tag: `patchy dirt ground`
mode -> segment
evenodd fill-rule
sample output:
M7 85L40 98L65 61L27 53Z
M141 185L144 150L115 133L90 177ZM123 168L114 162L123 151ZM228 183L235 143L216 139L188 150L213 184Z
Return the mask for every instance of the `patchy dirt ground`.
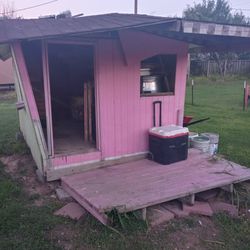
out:
M59 246L63 249L68 250L72 250L74 249L74 245L73 242L78 240L76 239L79 237L80 231L76 230L72 225L57 225L50 233L49 237L51 238L49 239L56 241Z
M55 188L59 187L59 182L43 183L39 182L35 172L36 169L35 164L30 154L25 154L23 155L19 155L5 156L0 158L0 161L4 164L6 172L10 174L13 179L21 183L25 191L31 198L37 206L41 206L46 204L46 201L53 199L54 200L56 199L55 192Z
M218 242L219 231L218 229L210 218L205 217L201 217L195 216L196 217L191 217L182 223L182 227L180 228L176 231L169 234L169 236L168 236L172 243L173 249L183 250L186 249L196 249L203 250L208 249L208 245L215 242L218 244L219 240Z

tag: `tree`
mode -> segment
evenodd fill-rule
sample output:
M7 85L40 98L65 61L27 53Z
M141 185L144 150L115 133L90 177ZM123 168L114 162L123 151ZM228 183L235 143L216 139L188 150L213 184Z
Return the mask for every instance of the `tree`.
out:
M13 2L9 3L11 2L5 1L7 2L3 2L1 3L0 1L0 19L6 19L15 18L15 11Z
M192 6L188 5L186 9L183 12L183 17L187 19L197 20L202 21L207 21L224 23L235 24L246 24L249 22L248 21L242 12L237 12L233 13L231 8L229 4L226 0L203 0L202 3L197 3L199 4L194 3L194 6Z
M231 8L229 4L226 0L203 0L202 3L195 4L192 6L188 5L187 7L183 12L183 18L188 19L202 21L206 21L223 23L234 24L249 24L249 20L244 16L242 12L237 12L233 13ZM220 73L220 75L224 77L226 73L230 60L238 58L238 54L234 53L224 53L212 52L214 53L198 54L191 54L191 58L206 58L206 60L213 60L217 63Z

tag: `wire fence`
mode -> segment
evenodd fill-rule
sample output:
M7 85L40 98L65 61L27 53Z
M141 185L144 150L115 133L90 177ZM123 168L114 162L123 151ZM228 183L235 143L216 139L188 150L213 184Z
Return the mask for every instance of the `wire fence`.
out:
M217 62L212 60L204 61L192 60L190 63L190 74L194 76L205 76L216 75L221 73L221 70ZM250 60L233 60L231 61L223 62L222 68L223 72L223 75L241 75L250 74Z

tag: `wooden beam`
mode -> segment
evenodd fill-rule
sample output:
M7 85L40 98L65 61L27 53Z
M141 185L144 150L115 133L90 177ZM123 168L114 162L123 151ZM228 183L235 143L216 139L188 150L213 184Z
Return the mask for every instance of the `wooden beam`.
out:
M88 139L91 144L93 142L92 129L92 99L93 87L91 83L88 83L88 134L89 138Z
M47 175L47 181L52 181L57 180L64 176L70 175L87 171L108 166L111 166L119 164L126 163L139 160L144 159L147 157L147 153L141 153L141 154L129 156L121 156L120 158L112 159L97 161L88 162L84 163L74 164L66 166L51 168L48 170Z
M54 156L54 147L53 128L52 116L51 97L51 88L50 83L48 53L48 45L44 40L42 43L42 61L43 75L44 95L45 104L46 118L47 141L48 152L49 156Z
M84 85L84 108L83 106L84 112L84 140L87 142L89 138L88 127L88 83L85 82Z
M134 0L134 14L138 14L138 0Z
M98 209L91 204L85 199L72 190L69 185L65 182L64 182L62 178L62 183L61 183L64 190L68 193L81 205L91 214L102 223L102 224L107 225L109 224L109 220L106 214L104 213L99 212Z
M142 218L145 222L147 219L147 208L143 208L142 211Z

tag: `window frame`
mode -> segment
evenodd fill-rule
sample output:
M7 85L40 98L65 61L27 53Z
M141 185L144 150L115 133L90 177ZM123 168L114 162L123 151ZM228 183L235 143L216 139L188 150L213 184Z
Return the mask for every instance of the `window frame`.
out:
M162 54L158 54L150 56L145 58L140 61L140 71L142 68L142 62L146 60L154 57L163 56L175 56L175 67L174 78L173 87L174 85L174 91L162 92L144 93L143 94L142 88L141 73L140 76L140 97L147 97L164 96L175 96L176 85L177 67L178 61L178 57L177 53L160 53Z

